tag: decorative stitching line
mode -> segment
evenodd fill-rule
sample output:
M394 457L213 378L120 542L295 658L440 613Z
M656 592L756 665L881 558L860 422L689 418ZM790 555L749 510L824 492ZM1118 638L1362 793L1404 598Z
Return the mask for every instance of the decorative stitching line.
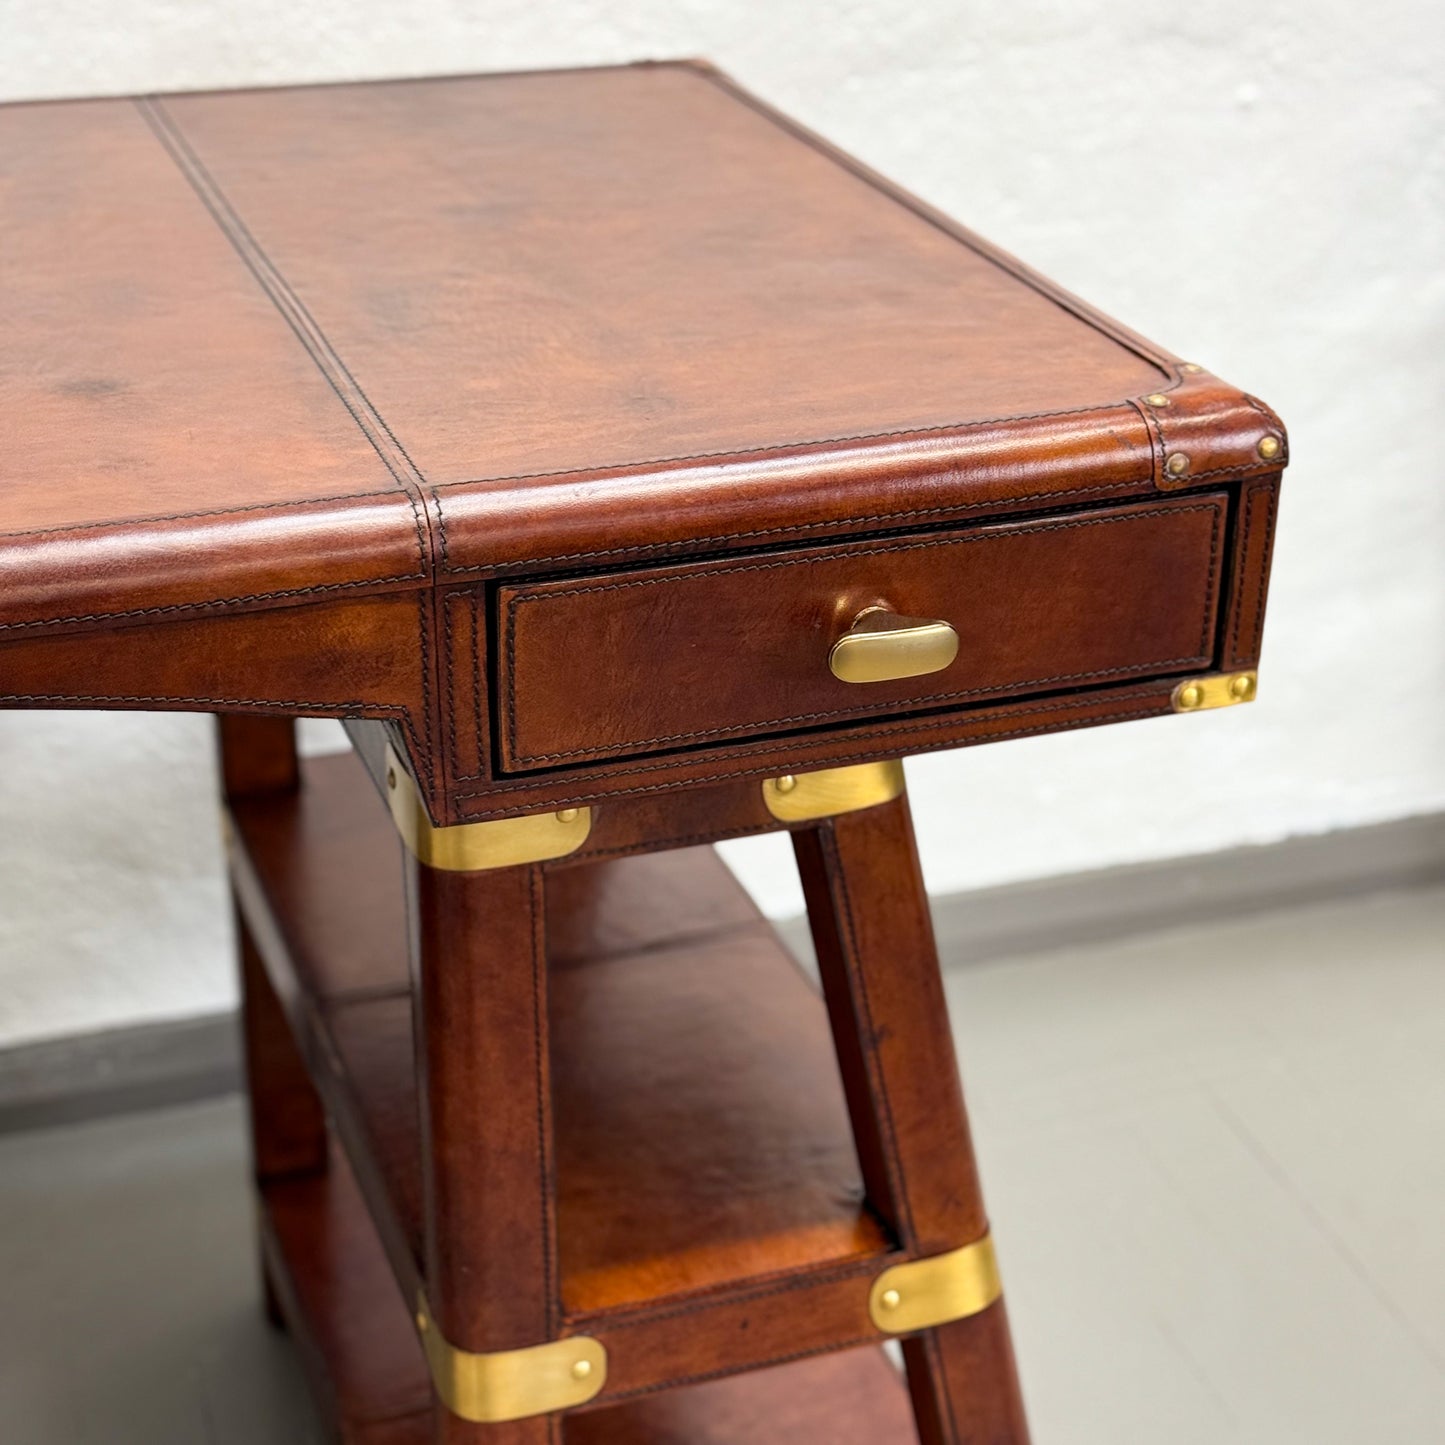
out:
M1169 694L1157 687L1133 692L1121 691L1105 698L1079 699L1021 709L1010 705L993 711L973 724L956 716L929 722L910 720L871 730L872 736L881 738L903 733L913 734L946 729L961 729L962 746L971 738L984 736L996 740L1042 732L1065 730L1071 726L1128 719L1151 715L1137 710L1097 717L1090 715L1072 723L996 732L986 730L989 723L1013 716L1030 717L1102 705L1110 701L1166 702ZM676 786L675 782L598 791L547 800L546 808L605 802L610 798L665 791ZM776 763L766 764L696 778L696 786L708 786L735 778L767 776L777 771ZM876 748L851 754L819 757L819 765L831 767L878 758L885 750ZM721 751L712 760L730 760L764 752L776 755L776 742L763 742L735 752ZM673 761L628 768L628 776L667 771L677 772L683 765ZM538 811L537 802L487 812L486 817L515 816ZM491 788L456 793L458 801L488 797L500 790Z
M1259 658L1266 611L1270 561L1278 507L1278 491L1272 487L1262 487L1258 490L1268 492L1265 535L1262 550L1256 598L1255 622L1252 639L1252 657Z
M405 574L392 577L331 583L196 602L164 604L104 613L84 614L0 623L0 631L118 620L128 618L200 612L212 609L235 607L245 603L268 601L354 588L378 588L399 583L418 580L417 574Z
M663 851L740 837L789 830L781 829L775 821L739 829L726 828L699 834L679 835L657 840L650 839L644 844L619 845L607 848L584 849L566 859L566 863L633 854L644 848L650 851Z
M506 702L508 762L517 767L584 757L602 757L634 749L841 717L866 717L882 711L1068 681L1100 680L1189 665L1209 656L1209 631L1213 613L1221 501L1203 501L1180 504L1170 504L1104 517L1083 517L1011 528L1006 532L988 532L848 549L847 558L886 555L988 542L1021 536L1133 522L1205 511L1213 513L1209 581L1206 591L1199 653L1191 657L1152 660L1131 666L1016 681L999 687L953 690L911 698L763 720L721 728L703 729L643 739L630 739L614 745L545 753L519 752L517 736L516 619L521 604L641 587L677 585L748 572L826 565L839 559L834 556L803 560L792 558L739 564L679 575L608 581L515 594L508 598L506 630Z
M1235 606L1231 631L1230 656L1232 666L1241 666L1252 658L1258 659L1262 639L1269 560L1277 511L1277 490L1269 481L1251 486L1244 510L1244 526L1239 550L1238 571L1239 598ZM1254 622L1252 630L1252 651L1247 655L1240 653L1238 642L1247 600L1243 590L1250 581L1254 584ZM1249 554L1249 540L1256 502L1263 498L1265 513L1263 541L1259 558L1252 563ZM1247 583L1246 568L1250 573Z
M808 713L731 726L656 737L606 748L591 748L562 753L517 755L513 761L518 764L552 763L578 757L609 757L634 749L689 740L748 733L772 727L823 721L839 717L857 717L861 720L879 713L949 701L1011 692L1063 682L1119 680L1166 670L1203 664L1210 657L1206 646L1188 657L1153 660L1125 667L1021 680L998 686L912 696L901 702L896 700L832 711ZM1210 612L1207 597L1205 633Z
M1216 594L1221 571L1219 557L1222 524L1226 509L1221 505L1215 516L1211 530L1210 557L1199 656L1206 662L1214 655L1211 644L1216 615Z
M909 1257L905 1251L895 1249L876 1255L861 1256L840 1266L826 1265L813 1269L801 1276L796 1272L779 1271L742 1281L729 1281L706 1287L686 1302L662 1311L651 1308L645 1301L591 1311L579 1311L565 1316L568 1326L585 1326L596 1323L621 1331L644 1330L652 1324L726 1308L752 1305L764 1299L805 1290L824 1290L862 1278L869 1278L882 1262L899 1262Z
M238 505L163 514L132 516L101 521L81 522L43 528L31 528L0 533L0 539L27 538L92 530L100 530L162 522L179 521L216 516L228 516L266 510L286 510L297 511L304 508L357 499L396 497L396 491L388 486L370 491L347 493L297 500Z
M430 573L427 533L418 506L419 472L340 358L313 317L248 228L157 95L135 99L134 104L234 250L295 335L397 483L410 504L417 531L419 566L424 577ZM416 476L410 479L379 441L368 421L384 433ZM339 378L348 380L356 396L349 396Z
M441 522L443 568L450 575L480 572L494 573L509 565L533 567L627 555L649 555L696 547L700 544L716 545L771 536L794 535L820 530L838 530L877 523L902 523L914 518L958 516L976 512L1003 511L1024 504L1063 496L1081 497L1120 492L1139 493L1147 482L1128 481L1085 487L1071 487L977 502L904 510L747 530L705 537L692 537L669 542L641 543L604 549L555 554L510 564L485 563L450 566L447 562L446 526L440 498L434 488L431 494Z
M1243 525L1240 541L1237 567L1238 573L1236 582L1240 595L1234 608L1230 636L1230 653L1231 665L1238 665L1239 659L1238 640L1244 604L1244 575L1250 561L1249 543L1256 502L1263 489L1258 487L1250 487L1244 510Z
M783 1365L824 1354L878 1343L879 1337L876 1332L783 1355L768 1355L766 1361L755 1364L742 1364L684 1376L670 1377L663 1382L616 1391L608 1391L606 1401L621 1401L640 1397L666 1390L736 1375L764 1363L769 1366Z
M982 429L987 427L1031 420L1084 416L1102 412L1125 410L1130 403L1127 397L1116 401L1078 408L1015 414L919 427L794 440L759 447L673 455L632 460L601 468L552 469L529 473L507 474L431 483L433 491L503 482L546 479L559 481L571 477L594 477L598 474L625 476L634 470L664 466L682 462L728 460L743 461L788 454L792 451L859 441L897 440L906 441L922 437Z
M817 829L830 872L836 881L846 934L846 970L861 1012L860 1024L864 1033L859 1042L863 1048L865 1066L870 1076L870 1093L881 1105L881 1121L886 1132L884 1144L885 1161L895 1205L902 1212L906 1247L916 1250L918 1238L911 1200L905 1182L902 1155L886 1072L878 1055L879 1037L870 994L867 970L859 943L847 870L843 864L837 841L834 819Z
M806 144L823 157L1028 288L1167 376L1173 374L1176 360L1065 291L943 213L925 203L888 178L756 96L713 67L700 72L716 86L750 108L775 127Z
M485 733L482 702L482 672L480 634L482 618L478 605L473 603L471 609L471 647L473 719L478 775L483 771L485 757L483 743Z
M543 936L544 903L541 885L542 871L534 866L528 872L533 999L533 1021L535 1076L534 1081L539 1172L539 1196L543 1258L543 1303L547 1337L554 1335L558 1314L555 1253L556 1241L551 1152L548 1040L545 1021L547 1017L547 984L545 950Z

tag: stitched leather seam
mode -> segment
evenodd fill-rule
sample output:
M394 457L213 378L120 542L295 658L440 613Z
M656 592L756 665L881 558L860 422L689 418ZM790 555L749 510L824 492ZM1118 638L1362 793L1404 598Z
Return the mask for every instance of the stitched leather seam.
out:
M526 560L526 564L503 564L489 563L452 566L447 562L446 526L440 498L432 491L441 523L443 570L450 575L496 571L504 565L538 566L627 555L652 554L773 536L796 535L819 530L839 530L878 523L900 523L926 517L953 517L981 511L1004 511L1017 505L1063 497L1082 497L1123 492L1139 493L1141 484L1134 480L1086 487L1075 487L1037 492L972 503L851 516L830 520L798 523L667 542L645 543L594 550L556 554Z
M739 829L725 828L709 832L680 835L654 840L649 838L645 844L619 845L607 848L585 849L568 858L568 862L632 854L645 847L649 851L664 851L734 838L781 831L775 821Z
M1237 586L1239 594L1234 609L1230 637L1230 653L1231 665L1237 665L1240 659L1238 640L1245 602L1246 572L1250 564L1250 538L1256 503L1264 489L1259 487L1250 487L1244 510L1243 525L1239 549Z
M1268 574L1277 514L1278 495L1271 488L1266 515L1266 525L1261 558L1259 584L1256 596L1255 622L1252 639L1252 657L1259 658L1266 608L1266 593L1268 582Z
M904 1244L911 1250L916 1248L918 1237L910 1196L906 1186L901 1147L886 1074L878 1054L880 1037L871 1001L867 968L860 949L847 870L842 864L833 821L829 820L818 830L830 873L836 882L846 935L846 970L860 1010L858 1039L870 1079L870 1095L881 1104L885 1160L895 1206L901 1211L905 1234Z
M1262 476L1268 476L1278 469L1281 464L1277 459L1266 468L1248 463L1237 463L1189 473L1184 480L1189 481L1224 476L1239 480L1249 480Z
M429 524L422 511L421 477L410 457L353 376L304 303L265 252L160 100L153 96L134 102L143 119L269 301L300 343L407 499L416 532L419 580L434 581ZM429 791L435 790L435 774L431 756L433 745L433 683L430 654L430 619L424 597L418 596L418 621L424 746L416 749ZM310 596L312 588L280 594L268 594L207 605L228 607L243 601L273 600L277 595ZM392 445L390 454L377 434L378 427ZM130 615L153 615L143 611Z
M616 1391L609 1390L605 1398L609 1402L633 1399L671 1389L728 1377L738 1374L753 1366L741 1365L682 1376L670 1377L663 1382ZM765 1364L772 1367L799 1361L838 1350L844 1350L877 1343L880 1337L875 1332L783 1355L768 1354L765 1361L758 1362L758 1368Z
M378 588L399 583L418 580L417 574L404 574L398 576L313 585L197 602L167 604L103 613L84 614L0 623L0 630L20 630L51 626L111 621L120 619L206 611L211 609L237 607L244 604L284 599L341 590L363 588Z
M223 517L267 510L300 510L348 500L383 498L397 499L397 491L389 486L370 491L336 494L305 499L240 505L161 514L117 518L104 521L80 522L43 528L34 528L0 533L0 540L15 538L30 538L92 530L115 529L146 524L214 517Z
M625 1330L736 1306L748 1306L765 1299L807 1290L825 1289L861 1278L870 1278L884 1259L894 1262L908 1256L902 1251L894 1250L881 1255L863 1256L840 1267L824 1267L801 1276L796 1272L776 1271L768 1275L752 1277L741 1290L735 1281L712 1286L685 1303L663 1310L653 1309L644 1302L615 1306L595 1311L579 1311L566 1317L568 1324L585 1326L600 1324L614 1329Z
M133 102L148 125L241 260L333 390L410 503L417 530L419 565L424 576L429 572L429 552L426 531L418 507L419 472L326 337L312 315L255 238L160 99L152 95ZM373 432L379 427L415 476L410 479ZM342 376L350 385L356 396L352 397L341 384Z
M948 729L962 729L962 737L984 736L993 740L1034 733L1060 730L1076 724L1052 724L1006 732L988 732L987 723L1015 717L1040 716L1121 701L1167 703L1168 691L1153 687L1134 691L1120 691L1105 698L1071 699L1059 703L1022 708L1008 704L972 724L957 716L929 722L913 720L871 730L872 737L884 737ZM766 751L772 760L756 766L696 778L695 786L703 787L737 778L773 776L778 770L776 759L778 744L774 741L753 744L750 748L712 755L711 761L726 761ZM548 800L544 808L553 809L579 804L604 803L610 798L665 791L678 785L674 782L587 793ZM818 758L818 767L830 768L873 759L883 751L875 748L850 754ZM681 765L676 760L628 768L628 775L678 770ZM1097 717L1089 714L1077 724L1120 720L1151 715L1137 710ZM537 803L490 811L486 817L516 816L539 811ZM500 790L493 788L456 793L457 800L484 798ZM799 772L807 765L798 763Z
M864 716L953 699L997 693L1060 682L1097 680L1190 665L1209 655L1208 636L1213 611L1221 505L1217 501L1160 505L1109 517L1085 517L1017 527L1005 532L988 532L849 549L848 558L899 554L942 547L970 545L1020 536L1141 521L1196 512L1213 513L1210 572L1201 625L1202 644L1196 657L1153 660L1124 667L1017 681L999 687L955 690L911 698L764 720L721 728L705 729L624 742L608 747L592 747L543 754L519 751L517 744L516 619L520 604L649 586L684 585L689 581L752 572L831 564L835 557L800 560L796 558L739 564L680 576L654 577L579 585L575 587L518 594L509 599L506 632L507 681L506 702L508 749L511 763L516 766L603 755L687 740L718 737L804 722L818 722L839 717Z
M431 619L428 615L428 608L435 593L417 592L417 624L420 647L420 690L425 746L424 755L419 764L424 775L429 793L435 793L435 770L433 760L434 733L433 710L433 681L430 656Z
M1168 376L1177 365L1177 359L1160 350L1027 267L868 166L849 153L831 144L789 115L770 106L713 66L701 71L704 77L735 99L749 107L774 126L807 145L829 161L1024 286L1048 300L1086 325Z
M1265 483L1251 488L1251 504L1255 497L1263 497L1265 501L1264 529L1258 564L1253 568L1254 598L1255 605L1250 654L1243 659L1237 648L1237 638L1243 614L1243 600L1236 612L1234 627L1235 640L1232 645L1234 663L1239 666L1242 661L1259 658L1264 623L1268 572L1277 513L1278 492L1272 485ZM1248 544L1248 519L1253 506L1246 511L1246 534L1241 550L1241 574L1247 561L1245 550ZM1241 575L1241 589L1246 584Z
M445 658L444 701L445 724L447 735L447 760L454 764L458 757L456 730L456 711L454 695L453 669L454 643L452 614L453 610L453 598L444 598L439 602L443 631L443 650Z
M544 913L541 870L535 866L529 869L528 886L531 913L530 932L531 941L535 1116L538 1157L538 1181L543 1272L542 1302L547 1338L552 1337L556 1324L557 1304L555 1248L556 1234L553 1206L554 1193L551 1164L550 1107L546 1022L547 1012L545 947L542 936Z
M1212 657L1213 649L1211 644L1215 618L1216 594L1221 572L1219 553L1225 508L1221 507L1216 512L1211 531L1210 557L1199 654L1206 661Z
M1167 502L1110 516L1086 516L1010 527L1006 532L978 532L931 539L892 541L864 547L849 547L847 553L818 558L781 558L776 560L747 562L674 576L601 581L545 591L521 592L511 599L514 608L520 604L600 592L624 590L641 587L681 584L694 579L706 579L746 572L811 566L846 558L885 555L957 545L970 545L1009 537L1131 522L1163 515L1175 515L1195 511L1217 511L1221 503L1209 501L1177 504Z
M634 460L603 468L554 469L522 474L506 474L433 483L433 490L486 485L503 482L550 479L560 480L572 476L590 476L599 471L624 475L632 471L695 461L735 460L744 461L790 451L858 441L900 440L905 441L915 438L980 429L1014 422L1082 416L1124 409L1128 404L1127 398L1081 408L1016 414L920 427L792 440L744 450L737 449L673 455Z
M910 697L906 700L873 704L835 711L808 713L721 728L669 735L620 744L609 748L585 749L564 753L519 755L515 762L546 763L588 756L602 757L640 748L689 740L751 732L772 727L823 721L846 716L857 716L861 719L883 712L929 705L938 702L1012 692L1061 682L1110 680L1201 664L1210 656L1203 646L1199 653L1187 657L1153 660L1124 667L1022 680L995 687L968 689ZM1210 613L1206 604L1206 621Z

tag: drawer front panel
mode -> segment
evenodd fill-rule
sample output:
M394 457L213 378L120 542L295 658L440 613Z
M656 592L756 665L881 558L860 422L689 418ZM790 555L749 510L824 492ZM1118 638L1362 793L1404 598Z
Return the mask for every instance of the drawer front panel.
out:
M1013 695L1206 668L1212 656L1228 496L1220 493L904 538L805 549L756 558L642 570L598 578L503 586L498 593L499 728L502 764L509 772L553 768L611 757L663 752ZM881 606L903 616L947 621L959 635L958 655L942 670L898 681L842 682L828 667L831 648L865 609Z

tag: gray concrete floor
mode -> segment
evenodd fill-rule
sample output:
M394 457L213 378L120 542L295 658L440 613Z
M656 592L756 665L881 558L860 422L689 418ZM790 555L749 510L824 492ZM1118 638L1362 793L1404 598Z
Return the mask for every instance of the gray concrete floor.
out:
M1361 1445L1436 1445L1445 1431L1445 890L1422 889L954 970L948 989L1038 1445ZM287 1344L261 1325L256 1305L240 1103L230 1100L0 1140L0 1440L18 1445L311 1445L318 1439Z

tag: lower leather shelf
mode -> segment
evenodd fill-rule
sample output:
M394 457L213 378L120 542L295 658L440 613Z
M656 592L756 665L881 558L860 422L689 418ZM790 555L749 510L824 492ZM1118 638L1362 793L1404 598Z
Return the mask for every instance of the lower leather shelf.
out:
M865 1309L869 1281L898 1255L866 1203L822 1000L711 848L576 865L547 875L547 896L558 1241L563 1315L571 1328L601 1335L614 1355L616 1392L635 1395L696 1372L691 1314L722 1309L732 1349L710 1363L739 1371L792 1353L877 1339ZM420 1280L422 1187L400 856L390 820L353 756L309 762L299 793L243 803L234 809L233 871L245 918L273 977L407 1296Z
M333 1439L344 1445L431 1445L430 1382L406 1306L381 1249L364 1203L343 1158L338 1154L329 1173L271 1183L262 1192L263 1239L268 1273ZM567 1416L563 1430L564 1445L776 1445L779 1441L823 1442L833 1445L914 1445L917 1439L905 1385L881 1350L866 1346Z

